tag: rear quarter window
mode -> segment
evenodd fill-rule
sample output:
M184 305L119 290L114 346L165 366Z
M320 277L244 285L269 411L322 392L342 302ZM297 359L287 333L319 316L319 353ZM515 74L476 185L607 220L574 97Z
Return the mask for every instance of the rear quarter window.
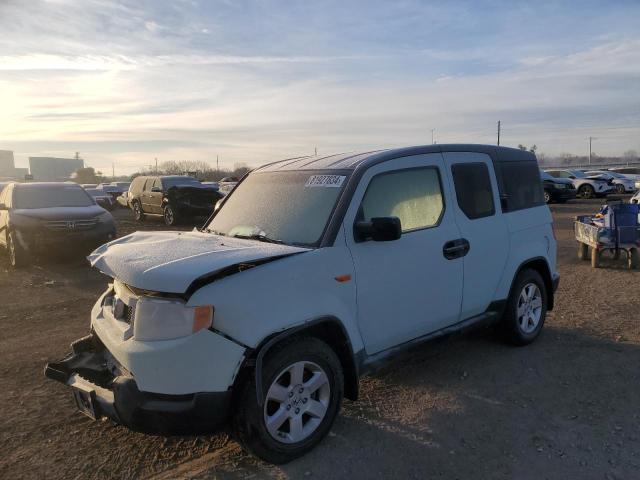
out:
M537 162L531 161L524 161L508 162L500 162L501 175L503 187L503 211L508 212L544 205L543 189L538 167Z

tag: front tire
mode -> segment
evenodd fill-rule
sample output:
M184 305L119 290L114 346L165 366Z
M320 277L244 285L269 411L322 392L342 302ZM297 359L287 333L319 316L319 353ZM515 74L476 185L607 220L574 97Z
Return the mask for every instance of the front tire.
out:
M626 193L624 185L620 184L617 184L615 188L616 188L617 193L621 194L625 194Z
M588 184L585 184L580 187L578 191L579 195L586 199L590 199L595 197L595 192L594 187Z
M174 208L169 204L167 204L163 209L163 215L164 221L167 226L175 226L177 223L177 219Z
M514 282L502 320L499 326L504 339L509 343L520 346L532 343L539 335L543 327L546 317L548 296L544 281L539 273L532 269L526 269L519 273Z
M551 193L547 190L545 188L544 193L544 200L546 204L548 204L552 202L552 197Z
M259 406L257 401L255 375L251 375L246 381L242 390L239 407L234 418L234 429L239 442L245 449L268 462L276 464L286 463L305 454L321 441L329 431L340 408L343 395L344 377L340 361L334 351L325 343L317 338L307 337L286 342L268 354L263 365L263 405Z

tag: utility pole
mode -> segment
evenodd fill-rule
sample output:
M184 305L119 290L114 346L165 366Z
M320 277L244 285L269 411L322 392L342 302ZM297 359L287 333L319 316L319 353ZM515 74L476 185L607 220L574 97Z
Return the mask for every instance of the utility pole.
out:
M432 128L431 131L431 135L432 145L435 144L434 140L434 136L435 128Z
M315 150L314 156L317 156L317 147L316 145Z
M158 161L156 156L155 161L155 173L157 176L158 172Z
M588 164L591 165L592 159L592 140L594 140L597 138L590 136L589 139L589 159Z
M115 164L116 163L112 162L112 177L115 182Z
M216 155L216 171L219 172L219 155Z
M497 143L498 147L500 145L500 141L501 125L501 121L498 121L497 126Z

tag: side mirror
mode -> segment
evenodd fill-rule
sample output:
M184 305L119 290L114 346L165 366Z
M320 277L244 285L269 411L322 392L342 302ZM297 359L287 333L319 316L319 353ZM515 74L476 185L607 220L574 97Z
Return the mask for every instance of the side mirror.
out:
M152 187L151 192L157 193L161 193L162 191L163 190L159 187L156 186Z
M370 238L374 241L391 241L399 239L402 233L401 220L397 217L376 217L368 221L355 222L354 230L356 241L360 242L365 241Z
M576 179L576 177L572 175L568 177L571 179Z

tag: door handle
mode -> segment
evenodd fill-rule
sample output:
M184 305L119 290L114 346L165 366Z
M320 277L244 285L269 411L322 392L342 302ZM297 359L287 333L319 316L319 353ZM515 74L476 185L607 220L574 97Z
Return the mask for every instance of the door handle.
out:
M467 239L462 238L460 239L452 240L445 243L443 247L443 254L445 258L451 260L463 257L468 254L470 248L470 244Z

